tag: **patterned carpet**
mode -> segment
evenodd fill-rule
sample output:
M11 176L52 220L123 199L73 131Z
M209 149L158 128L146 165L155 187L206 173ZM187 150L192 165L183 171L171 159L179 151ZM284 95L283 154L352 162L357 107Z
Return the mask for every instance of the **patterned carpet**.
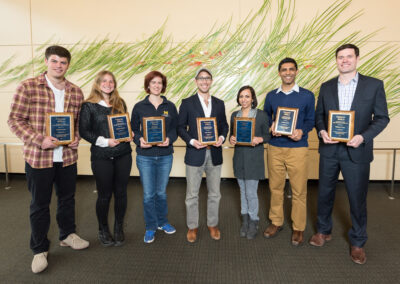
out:
M92 242L86 251L76 251L58 246L58 231L55 219L55 195L51 206L52 222L49 234L51 245L49 253L49 267L39 275L34 275L30 269L32 255L29 249L29 209L30 195L26 188L25 175L11 175L12 190L4 190L4 175L0 175L0 222L2 230L0 236L0 283L7 283L230 283L315 283L319 282L338 283L398 283L400 276L400 191L397 182L395 200L388 200L389 182L372 182L369 189L368 202L369 215L368 224L369 240L366 245L368 261L364 266L353 264L350 259L347 231L351 225L347 197L343 183L339 183L335 202L333 240L322 248L315 248L305 244L300 247L293 247L290 243L291 230L290 223L290 199L285 199L286 222L283 231L274 239L264 239L261 234L267 225L269 196L267 181L262 181L259 188L260 208L260 231L255 241L239 238L240 218L239 189L234 179L223 180L221 184L220 225L222 238L219 242L210 239L206 225L206 207L207 191L203 182L200 195L200 225L198 242L191 244L186 241L185 208L185 179L177 178L171 179L168 188L169 220L178 230L173 236L157 231L155 243L143 244L144 228L141 185L138 178L131 178L128 190L128 209L125 229L127 241L124 246L104 248L97 241L97 223L94 210L96 197L93 177L79 177L76 198L76 217L78 234ZM307 239L315 232L317 181L310 181L308 196L308 224L305 234ZM114 216L111 207L110 220Z

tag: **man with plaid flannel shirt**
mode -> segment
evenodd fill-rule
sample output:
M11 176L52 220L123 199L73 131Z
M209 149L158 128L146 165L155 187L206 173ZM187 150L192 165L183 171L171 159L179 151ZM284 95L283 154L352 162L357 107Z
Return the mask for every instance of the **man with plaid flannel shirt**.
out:
M58 198L56 217L60 232L59 238L61 246L69 246L74 249L83 249L88 247L89 243L75 234L75 194L77 170L77 150L79 143L78 125L80 108L83 100L83 94L79 87L66 80L64 76L69 67L71 56L68 50L60 46L51 46L46 49L45 56L45 63L47 67L47 71L36 77L25 80L19 85L12 101L8 122L12 132L24 142L23 152L28 188L32 196L30 208L31 237L30 246L34 254L31 268L34 273L39 273L48 267L47 257L50 243L47 238L50 222L49 206L51 199L53 184ZM55 137L46 136L46 115L50 112L66 112L73 113L75 138L69 145L59 146Z

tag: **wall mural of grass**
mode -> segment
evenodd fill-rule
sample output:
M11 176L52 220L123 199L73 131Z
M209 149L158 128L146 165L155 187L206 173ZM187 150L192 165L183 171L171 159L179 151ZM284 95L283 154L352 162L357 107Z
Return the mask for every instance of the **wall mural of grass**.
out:
M213 27L207 34L178 43L174 42L173 37L164 33L167 22L146 39L135 43L122 43L115 40L111 40L109 36L89 42L82 40L69 47L74 58L67 74L79 76L78 82L82 87L92 83L95 75L104 68L115 73L121 87L135 76L142 76L150 70L161 70L168 78L168 97L179 105L181 100L193 94L195 90L193 79L195 71L202 66L211 69L216 79L211 92L225 101L235 100L237 91L243 85L252 85L259 96L260 105L262 106L265 94L279 85L280 81L277 75L277 66L280 60L287 56L295 58L299 64L298 84L312 90L317 96L321 83L336 74L334 52L337 47L345 43L354 43L362 49L379 31L363 34L360 29L346 34L342 31L362 17L362 11L357 12L345 20L339 20L339 16L350 6L352 0L338 0L314 17L305 25L293 30L295 15L295 4L296 0L265 0L259 10L250 13L240 25L235 26L229 21L218 27ZM397 60L400 50L399 44L383 44L366 54L362 54L362 64L358 67L361 73L384 80L390 113L393 117L400 112L400 64ZM23 80L33 73L36 75L45 69L43 58L44 49L50 44L60 43L52 39L42 45L37 47L35 51L36 57L25 64L13 66L14 56L2 63L0 69L1 86ZM273 1L278 4L278 11L272 11L271 5ZM143 90L139 95L138 100L146 95ZM342 40L333 41L334 37Z

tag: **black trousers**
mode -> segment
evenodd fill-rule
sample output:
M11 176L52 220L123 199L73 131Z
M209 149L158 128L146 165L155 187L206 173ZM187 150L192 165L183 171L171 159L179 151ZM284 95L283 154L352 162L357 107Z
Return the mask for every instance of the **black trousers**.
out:
M319 233L326 234L330 234L332 230L332 212L335 198L336 186L338 180L339 172L342 172L349 201L352 226L348 233L349 238L352 246L363 247L367 240L367 197L370 168L370 163L354 163L350 158L347 147L343 142L337 147L336 156L331 158L320 155L319 176L318 209L318 217L317 228Z
M75 199L77 168L76 163L63 168L62 163L53 163L53 168L37 169L33 168L27 163L25 163L25 168L28 185L28 188L32 196L30 207L30 216L31 232L30 247L35 254L48 251L50 242L47 237L50 224L50 212L49 205L51 201L52 193L54 184L57 197L57 207L56 218L59 228L59 239L64 240L69 234L74 233L76 228L75 223Z
M127 185L129 180L132 164L132 158L131 153L110 159L94 160L91 163L92 170L95 177L98 194L98 198L96 204L96 213L99 224L99 230L108 228L108 216L110 201L113 194L114 194L114 201L115 223L119 225L122 225L126 211L127 205Z

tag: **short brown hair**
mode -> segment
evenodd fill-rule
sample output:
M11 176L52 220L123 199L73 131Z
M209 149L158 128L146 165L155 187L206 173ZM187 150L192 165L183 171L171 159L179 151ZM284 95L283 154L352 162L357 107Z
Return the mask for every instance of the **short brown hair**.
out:
M345 44L341 46L336 49L336 51L335 56L337 57L339 51L346 49L354 49L356 57L360 56L359 55L359 49L356 45L352 44Z
M162 88L161 93L165 93L165 92L167 85L167 79L165 75L158 71L151 71L145 76L144 87L146 93L150 94L149 87L150 81L152 80L156 77L160 77L162 80L163 87Z
M70 63L71 59L71 55L69 51L65 48L61 46L55 45L48 47L45 52L45 58L48 60L51 55L56 55L60 57L67 58L68 63Z

